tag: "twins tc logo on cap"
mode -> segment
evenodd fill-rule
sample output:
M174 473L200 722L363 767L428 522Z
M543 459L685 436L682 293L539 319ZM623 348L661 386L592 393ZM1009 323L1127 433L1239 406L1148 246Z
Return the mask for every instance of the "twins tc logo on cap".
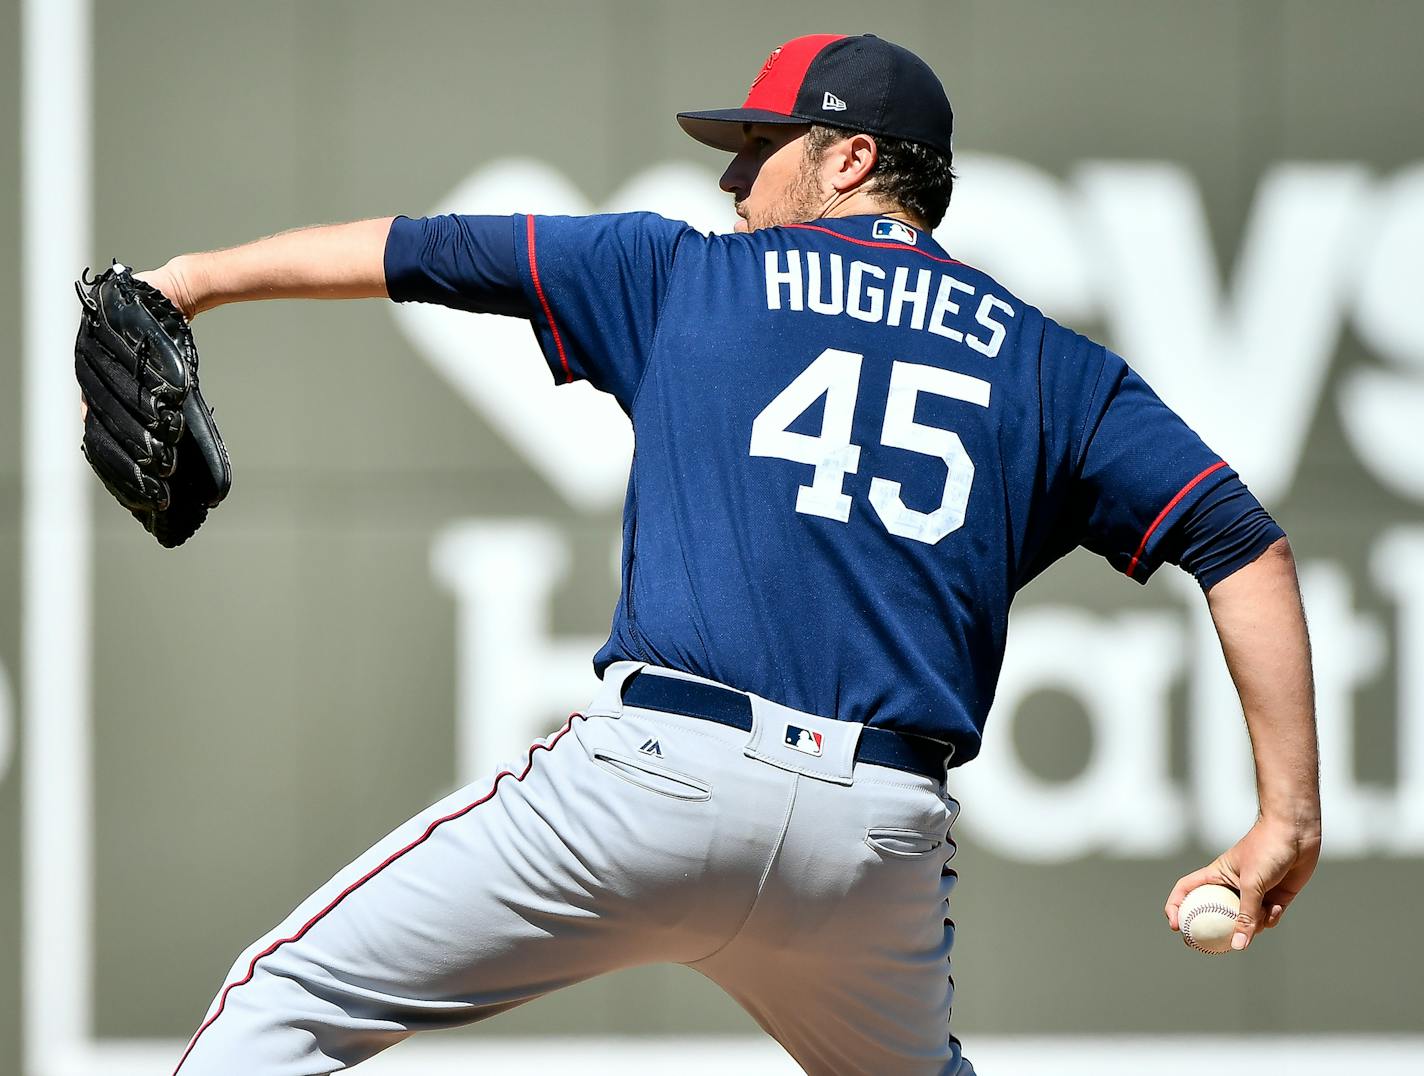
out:
M759 72L752 82L749 91L757 86L769 73L782 52L783 47L778 45L770 54Z
M822 755L823 743L823 737L821 733L794 725L788 724L786 728L784 740L786 744L799 752L818 757Z
M917 233L914 229L902 222L891 218L882 218L875 221L872 227L873 238L879 240L894 240L912 246L917 245Z

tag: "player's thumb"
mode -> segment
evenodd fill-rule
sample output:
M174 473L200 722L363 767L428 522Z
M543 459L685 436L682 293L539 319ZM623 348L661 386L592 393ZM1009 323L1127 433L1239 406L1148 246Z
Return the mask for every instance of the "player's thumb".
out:
M1240 890L1240 906L1236 919L1236 924L1231 943L1232 950L1244 950L1261 927L1263 920L1263 891L1258 882L1243 880Z

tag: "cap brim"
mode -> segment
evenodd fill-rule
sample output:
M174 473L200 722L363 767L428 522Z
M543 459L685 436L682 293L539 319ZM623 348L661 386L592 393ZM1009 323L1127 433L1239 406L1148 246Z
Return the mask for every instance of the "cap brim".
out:
M766 110L739 108L679 113L676 118L683 130L693 138L704 144L723 151L736 153L742 148L744 140L743 125L753 123L791 125L809 125L810 121Z

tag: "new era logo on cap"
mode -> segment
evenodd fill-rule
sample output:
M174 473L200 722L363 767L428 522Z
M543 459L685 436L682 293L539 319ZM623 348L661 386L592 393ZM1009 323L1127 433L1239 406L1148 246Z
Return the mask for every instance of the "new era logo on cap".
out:
M825 91L823 99L822 109L830 111L845 111L848 107L845 101L844 101L829 91Z
M798 726L787 724L784 740L786 744L799 752L818 757L822 755L823 743L823 737L821 733Z

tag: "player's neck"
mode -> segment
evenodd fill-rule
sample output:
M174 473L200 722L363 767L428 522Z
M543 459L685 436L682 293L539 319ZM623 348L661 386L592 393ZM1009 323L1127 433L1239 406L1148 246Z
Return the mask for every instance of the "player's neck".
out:
M923 220L903 207L876 197L872 192L857 190L836 197L819 215L820 219L836 218L867 215L875 215L899 220L917 229L928 232L933 231Z

